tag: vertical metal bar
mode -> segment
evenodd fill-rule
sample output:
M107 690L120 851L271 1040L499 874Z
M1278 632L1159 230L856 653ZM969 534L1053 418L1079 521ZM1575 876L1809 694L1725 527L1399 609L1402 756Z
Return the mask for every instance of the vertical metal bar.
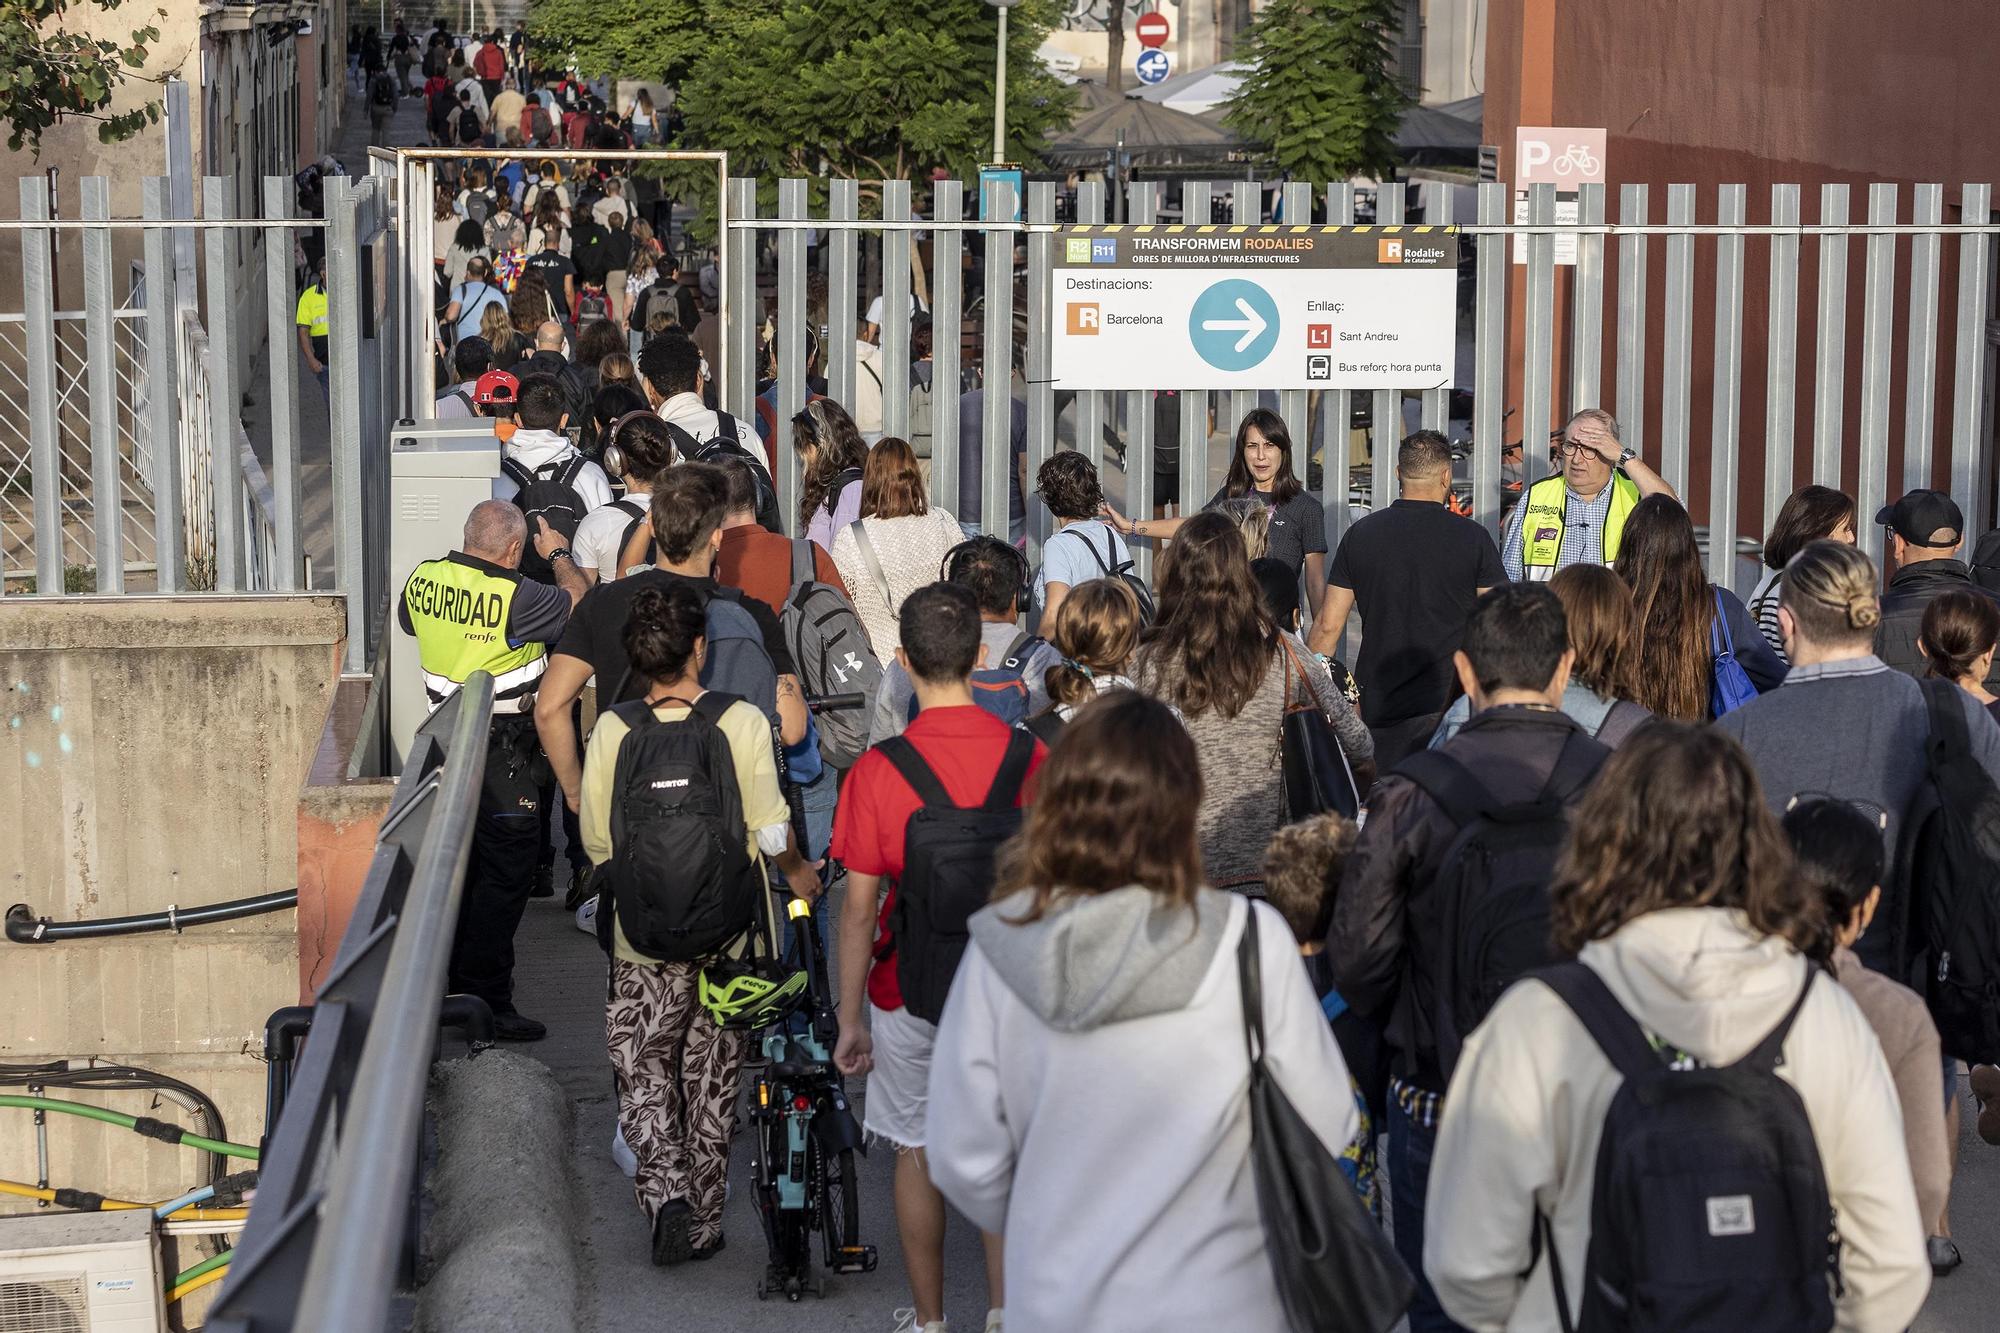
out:
M1911 236L1907 318L1907 355L1904 388L1905 399L1903 488L1907 489L1931 487L1938 341L1939 288L1941 237L1935 231ZM1943 221L1943 185L1934 183L1914 186L1912 224L1936 227Z
M1180 420L1177 448L1179 485L1177 495L1154 497L1160 505L1176 499L1182 516L1198 512L1209 493L1210 452L1209 404L1212 396L1209 390L1181 388L1179 392ZM1197 225L1210 224L1213 218L1212 185L1206 181L1190 181L1182 185L1183 219ZM1154 450L1166 447L1166 441L1153 440Z
M1027 472L1031 488L1041 466L1055 449L1055 420L1052 378L1052 313L1051 284L1055 239L1053 231L1036 231L1027 236L1027 338L1025 350L1028 441ZM1027 185L1027 220L1034 224L1053 224L1055 217L1055 182L1038 180ZM1027 513L1030 561L1038 562L1051 517L1045 507L1030 502L1026 487L1022 496Z
M1973 531L1985 529L1980 489L1987 462L1988 443L1981 430L1983 384L1990 285L1991 242L1984 233L1962 233L1958 242L1958 315L1954 343L1953 428L1950 489ZM1990 220L1991 185L1967 184L1961 190L1960 222L1967 225L1984 225Z
M983 327L981 478L981 531L1010 541L1010 477L1015 466L1011 446L1012 409L1013 271L1014 231L991 228L984 231L985 257ZM982 217L989 220L1011 220L1016 214L1016 198L1011 182L991 181L985 185Z
M57 414L57 348L54 325L53 248L49 229L23 229L21 242L31 494L37 595L60 596L64 593L64 537L60 499L60 475ZM31 175L18 181L22 220L41 221L51 218L46 179Z
M1793 486L1796 403L1797 309L1800 238L1796 233L1770 235L1765 426L1765 476L1760 531L1768 533ZM1800 221L1800 187L1795 184L1773 184L1771 192L1771 221L1774 226L1797 226Z
M1601 405L1602 325L1604 303L1605 237L1600 234L1582 233L1576 239L1576 262L1572 277L1571 350L1567 413ZM1601 225L1605 219L1605 186L1601 183L1586 183L1579 187L1579 223L1586 225Z
M194 182L196 178L192 144L193 118L189 86L184 79L172 78L166 80L163 116L166 146L166 171L162 179L166 182L165 217L189 220L195 216ZM199 290L195 229L181 226L171 232L172 258L176 271L176 297L186 309L197 305Z
M358 240L354 183L342 176L327 179L324 215L328 225L326 252L330 325L330 456L334 511L334 553L337 587L347 603L346 669L354 674L368 669L367 634L368 609L366 583L367 537L364 521L364 451L362 446L358 367L359 337Z
M1421 425L1425 429L1449 434L1449 414L1450 392L1456 385L1456 311L1454 307L1454 357L1444 384L1425 391L1422 397ZM1438 190L1439 206L1435 217L1427 216L1426 221L1448 226L1455 222L1453 199L1455 194L1454 187L1446 186ZM1290 193L1292 186L1286 185L1286 214L1288 218L1295 216Z
M1148 393L1135 391L1127 395L1127 481L1128 515L1136 519L1151 516L1156 501L1152 493L1155 462L1154 420ZM1129 218L1133 224L1150 224L1157 221L1161 190L1158 182L1134 182L1129 187ZM1133 553L1141 576L1151 579L1155 552L1151 544L1141 544ZM1189 467L1198 466L1206 473L1205 450L1200 460L1182 459L1183 477Z
M832 228L827 239L829 257L827 361L828 395L852 412L855 400L857 321L857 274L858 232L850 228ZM850 179L835 179L829 183L829 221L854 221L858 216L858 183Z
M209 228L205 240L211 460L216 565L215 589L220 592L242 591L245 585L245 519L243 478L236 443L239 401L233 317L236 297L232 251L235 240L233 228ZM333 438L340 439L343 424L351 428L350 440L358 438L359 346L359 282L350 275L348 318L344 323L336 313L331 320L328 365L330 380L337 394L345 384L348 398L354 398L355 416L344 422L336 415ZM232 178L205 176L203 217L209 221L235 218ZM349 624L350 637L361 635L364 622Z
M971 522L974 516L964 504L960 479L962 450L958 407L961 396L962 313L964 233L957 224L963 219L963 185L955 179L936 183L933 195L933 214L940 225L934 234L932 286L933 300L933 430L932 497L962 522Z
M172 231L154 226L144 231L147 420L152 462L156 580L157 591L171 595L185 590L182 477L179 459L178 380L179 315L175 286ZM154 176L142 180L143 216L155 220L167 217L168 186L165 178Z
M1524 482L1531 484L1547 472L1547 438L1552 426L1551 386L1553 377L1554 257L1554 234L1544 233L1528 236L1527 249L1524 327L1522 425ZM1532 224L1549 224L1555 221L1555 187L1551 184L1539 184L1529 187L1529 219Z
M756 377L756 334L762 318L758 305L757 266L758 232L753 226L731 226L724 231L724 310L720 401L723 409L740 420L753 421ZM737 177L728 181L727 213L730 219L753 223L758 214L756 179Z
M1741 349L1744 282L1744 239L1741 231L1717 235L1712 429L1710 434L1709 575L1712 584L1734 590L1740 456ZM1741 227L1747 219L1747 187L1742 184L1719 185L1717 222L1724 227Z
M1394 462L1403 433L1402 386L1374 391L1371 418L1371 509L1375 512L1386 510L1395 496ZM1377 223L1393 228L1399 227L1405 216L1405 188L1403 182L1384 182L1377 189Z
M1252 180L1238 180L1232 183L1232 220L1234 225L1256 225L1262 221L1262 194L1259 182ZM1258 405L1258 390L1239 388L1231 391L1231 430L1235 428L1251 410ZM1396 191L1399 209L1402 186L1398 183L1390 187ZM1294 423L1287 422L1288 428L1296 429ZM1402 217L1398 211L1397 221Z
M413 344L402 359L408 365L409 399L403 415L415 420L434 419L437 389L433 359L418 352L417 332L434 330L437 325L431 305L435 221L431 202L434 197L434 163L429 159L404 159L406 190L400 205L409 221L404 230L407 238L405 307L409 313L406 326ZM430 337L423 337L420 344L428 344Z
M1616 412L1627 447L1642 453L1646 421L1646 339L1648 256L1648 237L1642 234L1620 236L1619 257ZM1626 226L1643 226L1649 222L1648 186L1641 184L1621 185L1620 220Z
M1842 469L1848 239L1844 233L1826 232L1819 234L1819 282L1816 320L1815 391L1812 481L1818 484L1840 488ZM1819 221L1824 226L1845 227L1849 216L1849 187L1843 183L1822 185ZM1872 513L1861 517L1872 520Z
M120 595L124 590L122 457L117 426L117 365L112 312L116 304L112 286L110 229L85 229L82 238L83 271L94 550L97 592ZM110 192L108 179L94 175L81 181L81 216L85 221L110 219Z
M1666 241L1666 275L1663 316L1661 443L1661 476L1685 504L1688 494L1691 400L1694 239L1691 232L1670 233ZM1686 225L1694 223L1695 188L1692 184L1668 185L1667 224Z
M773 447L779 474L773 478L779 493L779 505L788 527L795 527L802 481L800 463L793 445L793 421L803 409L807 394L805 346L806 299L805 236L808 182L800 177L780 179L777 188L778 217L785 223L778 231L778 278L776 338L777 376Z
M1474 519L1498 537L1502 528L1501 483L1502 452L1505 436L1503 416L1507 354L1506 296L1512 273L1510 236L1488 232L1477 239L1476 274L1472 507ZM1477 220L1483 225L1503 225L1511 220L1509 186L1498 182L1483 182L1477 188Z
M1295 438L1295 471L1303 483L1309 473L1313 431L1308 408L1309 390L1289 389L1279 392L1279 411ZM1295 181L1283 184L1280 198L1283 217L1288 225L1305 225L1311 223L1312 193L1309 182ZM1182 459L1189 457L1185 445L1185 419L1184 415Z
M1102 477L1104 470L1104 394L1097 390L1078 390L1075 395L1074 435L1076 448L1088 457ZM1092 225L1102 223L1104 214L1104 187L1101 182L1085 181L1077 187L1075 218L1078 225Z
M1866 240L1861 388L1859 411L1860 456L1857 482L1858 544L1879 563L1883 536L1871 519L1885 502L1889 481L1887 474L1894 294L1895 236L1873 232ZM1892 183L1871 183L1868 194L1868 220L1871 227L1896 223L1899 187Z
M885 436L908 437L910 359L909 350L911 318L910 273L911 231L887 230L882 233L883 294L884 320L880 331L881 347L878 369L881 373L883 402L882 431ZM911 215L911 188L909 180L885 180L882 184L882 215L885 220L908 221Z
M299 516L301 489L297 379L289 345L294 306L291 228L275 227L266 232L267 332L271 373L270 393L276 562L274 585L277 591L296 591L301 587L303 552ZM264 212L267 219L283 219L290 215L291 178L267 175L264 179ZM431 361L426 349L412 348L404 362ZM413 326L413 331L427 328L426 323ZM419 294L428 300L428 285Z

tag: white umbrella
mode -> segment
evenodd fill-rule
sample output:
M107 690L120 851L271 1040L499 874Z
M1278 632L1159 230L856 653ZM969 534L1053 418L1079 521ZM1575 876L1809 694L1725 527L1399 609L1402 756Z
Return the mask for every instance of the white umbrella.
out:
M1200 114L1220 106L1233 96L1252 67L1246 62L1224 62L1169 78L1156 85L1144 86L1128 91L1127 96L1155 103L1189 114Z

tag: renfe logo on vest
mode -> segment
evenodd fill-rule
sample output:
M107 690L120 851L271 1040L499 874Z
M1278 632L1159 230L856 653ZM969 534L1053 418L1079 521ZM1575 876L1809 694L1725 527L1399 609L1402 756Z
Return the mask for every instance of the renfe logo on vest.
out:
M408 598L411 611L469 627L501 628L504 614L503 599L498 592L475 592L435 581L419 575L412 578L409 585Z

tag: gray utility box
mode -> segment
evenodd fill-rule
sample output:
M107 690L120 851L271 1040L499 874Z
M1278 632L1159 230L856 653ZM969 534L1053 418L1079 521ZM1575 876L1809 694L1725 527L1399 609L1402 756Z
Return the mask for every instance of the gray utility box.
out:
M384 678L389 684L389 773L399 772L416 729L430 713L414 641L400 630L397 611L403 589L416 565L460 548L466 519L474 505L494 497L495 482L500 475L500 445L487 418L397 422L390 435L390 507L389 620L384 638Z

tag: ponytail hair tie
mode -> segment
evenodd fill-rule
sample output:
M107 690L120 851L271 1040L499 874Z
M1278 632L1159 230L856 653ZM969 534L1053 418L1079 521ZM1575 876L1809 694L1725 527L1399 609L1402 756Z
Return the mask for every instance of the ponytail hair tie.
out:
M1061 665L1079 673L1087 679L1094 681L1094 674L1090 667L1070 657L1065 656L1060 659Z

